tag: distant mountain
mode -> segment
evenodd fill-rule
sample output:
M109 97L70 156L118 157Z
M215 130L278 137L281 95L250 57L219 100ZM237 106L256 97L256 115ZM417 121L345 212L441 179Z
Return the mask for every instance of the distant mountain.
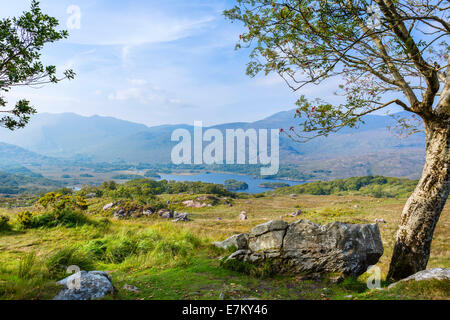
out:
M0 142L0 168L14 168L26 165L32 165L53 164L59 160L46 156L27 150L21 147L5 143Z
M88 159L94 162L107 162L122 161L130 163L147 163L154 164L169 163L171 151L176 142L171 142L171 133L178 128L183 128L193 132L192 125L168 125L152 127L108 117L95 116L85 117L70 113L62 114L39 114L33 117L31 122L26 128L11 133L4 129L0 130L0 141L16 145L29 150L5 148L6 144L0 144L0 151L4 148L11 150L0 156L0 163L12 158L21 159L48 161L50 156L65 159ZM385 127L395 125L395 120L387 116L369 115L364 118L365 123L356 130L347 128L326 137L321 137L305 143L298 143L281 134L280 141L280 160L282 164L288 164L297 166L306 172L319 171L334 171L334 177L346 177L358 174L376 174L417 178L424 162L424 134L418 134L402 139L389 132ZM298 125L299 119L294 119L295 109L277 113L264 119L249 123L240 122L218 125L211 127L221 130L241 128L245 130L250 128L285 129Z
M84 155L89 154L98 146L102 146L124 136L128 136L141 131L149 129L144 125L108 117L95 116L89 117L84 117L73 113L51 114L43 113L32 117L30 123L23 129L17 130L12 132L5 129L0 130L0 141L19 146L34 152L48 156L65 158L69 158L79 155Z

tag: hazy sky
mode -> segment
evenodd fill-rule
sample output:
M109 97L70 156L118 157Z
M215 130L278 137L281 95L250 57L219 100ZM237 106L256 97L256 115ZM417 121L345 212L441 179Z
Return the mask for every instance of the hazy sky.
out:
M26 88L14 89L8 97L11 104L19 98L29 98L40 112L73 112L85 115L106 115L150 125L182 123L192 124L194 120L202 120L206 125L235 121L255 121L276 112L293 109L297 94L304 94L308 97L321 97L333 101L334 85L306 88L296 94L292 93L278 76L251 78L245 75L249 50L234 51L234 47L243 26L224 19L222 13L224 9L232 7L234 0L134 0L130 1L108 0L41 0L41 6L44 12L58 18L62 28L67 29L70 16L68 9L74 5L79 7L81 12L80 29L69 29L69 39L48 45L44 51L44 61L56 65L60 72L67 67L73 68L77 74L76 79L38 89ZM29 7L30 0L0 0L1 16L16 16Z

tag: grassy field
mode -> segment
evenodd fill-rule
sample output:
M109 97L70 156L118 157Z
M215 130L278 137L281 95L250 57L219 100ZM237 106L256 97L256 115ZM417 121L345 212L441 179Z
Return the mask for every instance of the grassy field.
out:
M299 219L287 216L299 208L304 212L301 217L321 224L336 221L355 223L372 223L377 218L382 218L388 223L380 225L385 252L378 264L385 278L387 272L400 215L405 199L377 198L358 196L327 196L301 195L297 196L268 194L262 197L249 196L248 198L234 199L232 207L222 203L211 207L183 209L190 214L191 222L164 221L159 218L141 218L119 221L98 214L102 206L112 200L105 198L89 199L88 221L79 226L30 229L19 228L15 220L23 208L0 209L0 215L9 216L11 228L0 233L0 299L51 299L59 290L54 282L66 276L61 265L78 265L86 270L102 270L110 272L117 292L106 299L293 299L450 299L450 281L440 281L403 284L391 290L368 290L365 281L369 275L364 274L357 279L347 279L337 285L328 279L316 280L306 280L299 277L276 276L269 278L258 278L228 270L220 266L219 258L230 253L212 247L211 242L225 239L234 234L249 231L252 227L270 220L281 218L289 223ZM435 233L428 267L450 267L450 254L447 243L450 232L450 209L448 205L443 212ZM158 196L163 201L175 202L193 196L165 194ZM138 293L122 289L126 283L140 288ZM244 209L248 214L248 221L238 221L237 217Z

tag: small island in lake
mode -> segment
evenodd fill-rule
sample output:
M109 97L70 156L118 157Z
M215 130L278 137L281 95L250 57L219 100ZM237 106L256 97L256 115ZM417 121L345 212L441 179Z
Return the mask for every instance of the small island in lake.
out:
M224 187L228 190L232 191L245 190L249 187L247 183L233 179L226 179L224 183Z
M280 182L264 182L259 185L259 187L265 188L269 188L274 189L285 187L289 187L290 185L286 183Z
M151 170L149 170L143 175L147 178L159 180L157 179L161 179L161 176L157 173Z

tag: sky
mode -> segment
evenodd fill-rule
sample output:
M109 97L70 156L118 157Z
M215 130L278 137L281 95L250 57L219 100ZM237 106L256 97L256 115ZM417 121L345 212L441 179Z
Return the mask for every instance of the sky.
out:
M40 0L42 11L60 20L60 27L69 31L68 39L47 45L43 51L43 61L48 64L56 65L59 72L71 67L77 74L76 79L38 88L15 88L6 96L10 104L22 98L29 99L39 112L59 113L72 112L87 116L95 115L110 116L151 126L165 124L191 123L202 120L205 126L229 122L260 120L277 112L293 109L298 96L302 94L310 98L320 97L332 102L336 99L333 93L336 87L335 79L316 87L307 87L296 93L292 92L278 75L260 76L251 79L245 73L249 50L235 50L235 45L244 27L238 23L232 23L223 17L223 10L233 7L233 0L133 0L129 1L109 0ZM1 17L17 16L29 7L31 0L0 0Z

